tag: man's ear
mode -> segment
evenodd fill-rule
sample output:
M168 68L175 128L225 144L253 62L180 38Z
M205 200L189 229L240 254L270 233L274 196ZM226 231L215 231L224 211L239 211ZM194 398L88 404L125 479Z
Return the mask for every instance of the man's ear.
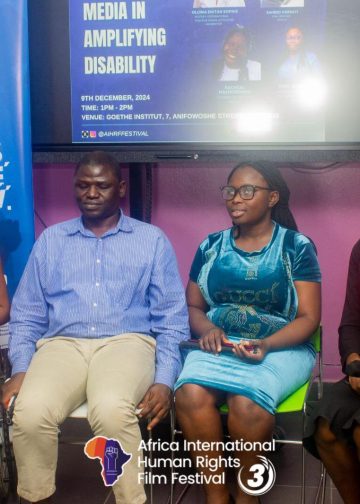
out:
M123 179L119 184L119 194L120 198L124 198L126 193L127 185L126 187L126 183Z
M275 206L278 203L279 199L279 192L277 191L271 191L269 195L269 207L271 208Z

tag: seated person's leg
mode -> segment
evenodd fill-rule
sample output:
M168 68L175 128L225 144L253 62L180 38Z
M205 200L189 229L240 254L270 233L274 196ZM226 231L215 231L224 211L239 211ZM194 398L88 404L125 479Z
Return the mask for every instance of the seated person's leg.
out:
M331 430L328 421L323 418L318 418L317 427L315 434L315 441L318 452L326 468L341 496L347 504L351 503L355 504L360 502L360 486L359 482L360 466L357 456L357 452L355 447L350 445L344 440L338 439Z
M58 434L58 426L74 408L85 400L85 391L87 371L87 366L80 352L76 350L74 340L56 339L41 340L40 347L33 357L16 401L13 421L14 425L13 436L13 442L18 474L18 492L20 496L34 502L47 498L55 492L55 475L57 460Z
M155 340L151 337L145 335L131 334L124 334L111 338L107 338L100 343L91 360L89 368L87 391L88 401L89 421L95 435L101 435L118 440L125 451L133 456L124 467L124 473L113 488L117 504L142 504L146 499L142 483L139 474L144 472L139 462L143 456L139 447L141 440L141 435L135 410L138 404L154 381L155 365Z
M228 429L232 440L243 440L246 442L260 442L271 441L275 422L274 416L256 403L246 397L237 395L230 394L228 398L228 405L229 409L228 418ZM244 468L243 472L244 480L253 478L253 473L250 473L248 469L254 464L258 462L257 455L261 454L260 450L255 449L250 451L244 450L234 454L240 461ZM238 488L239 500L246 499L250 502L257 502L257 498L252 498L242 492Z
M360 462L360 424L357 423L354 427L353 433L353 437L356 448L358 461Z
M360 396L354 392L346 380L341 380L326 390L322 399L314 408L306 422L305 435L303 442L306 449L315 456L321 459L344 501L348 503L360 503L360 484L359 480L360 466L357 454L357 438L360 446L360 441L357 437L358 433L358 422L360 407Z
M221 403L220 398L225 399L225 393L217 390L208 388L195 384L184 384L177 390L175 402L177 417L185 438L189 441L195 442L222 442L224 437L220 414L218 408ZM202 451L200 446L198 450L192 450L191 454L197 466L197 469L207 476L211 476L224 473L224 468L221 464L221 458L224 455L222 450L214 450ZM206 495L208 504L213 503L220 504L229 502L229 493L226 486L218 483L214 484L204 484L204 488ZM218 459L218 470L214 470L206 466L201 467L201 462L202 458L212 459L213 460Z

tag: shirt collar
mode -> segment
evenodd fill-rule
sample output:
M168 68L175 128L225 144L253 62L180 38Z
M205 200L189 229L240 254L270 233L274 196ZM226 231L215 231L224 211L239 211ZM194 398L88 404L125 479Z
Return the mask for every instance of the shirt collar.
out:
M133 227L131 223L129 218L120 210L120 214L118 222L116 226L105 233L103 237L116 234L120 232L124 232L129 233L133 231ZM68 221L66 231L68 235L74 235L78 233L82 234L82 235L91 237L95 236L91 231L84 227L83 222L81 217Z

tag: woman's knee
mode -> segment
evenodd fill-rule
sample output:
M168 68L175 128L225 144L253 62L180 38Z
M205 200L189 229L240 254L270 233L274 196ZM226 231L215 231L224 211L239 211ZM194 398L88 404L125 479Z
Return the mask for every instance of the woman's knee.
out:
M263 408L246 397L241 396L237 396L229 399L228 426L230 432L236 432L241 433L244 438L254 437L254 432L256 437L268 437L272 431L274 424L274 416Z
M354 427L353 434L353 439L356 447L357 455L357 456L360 461L360 425L358 424Z
M216 405L216 399L209 391L202 387L194 384L185 384L176 391L175 398L175 404L177 413L186 412L184 413L190 414L195 411Z
M325 448L329 448L336 443L337 439L335 435L331 430L330 426L327 420L323 418L319 418L317 422L316 430L314 436L315 442L317 446Z

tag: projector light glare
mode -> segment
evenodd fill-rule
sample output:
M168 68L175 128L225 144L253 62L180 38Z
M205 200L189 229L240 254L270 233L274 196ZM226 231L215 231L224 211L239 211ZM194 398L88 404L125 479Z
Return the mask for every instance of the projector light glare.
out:
M272 131L273 127L274 114L270 112L246 112L242 113L239 113L237 119L237 128L238 132L243 133L251 134L268 133Z
M326 100L326 96L327 92L325 83L322 79L318 78L308 78L303 81L297 86L297 97L299 104L305 108L312 109L317 109L323 106Z

